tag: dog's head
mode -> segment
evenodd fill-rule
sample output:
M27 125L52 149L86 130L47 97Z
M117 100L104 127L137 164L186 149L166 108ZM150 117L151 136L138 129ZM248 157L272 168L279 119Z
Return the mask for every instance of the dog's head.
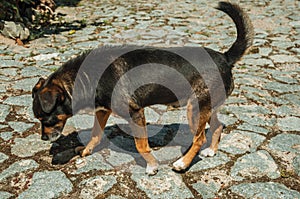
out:
M40 120L41 124L42 134L42 140L49 140L52 142L56 141L60 136L62 132L64 126L67 120L72 114L67 104L66 95L64 90L57 80L46 80L41 77L34 87L32 91L33 103L33 111L36 118Z

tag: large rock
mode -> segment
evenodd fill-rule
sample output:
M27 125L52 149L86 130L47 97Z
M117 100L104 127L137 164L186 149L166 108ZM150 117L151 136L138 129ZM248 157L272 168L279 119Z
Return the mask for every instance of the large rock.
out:
M5 21L3 28L1 31L1 32L4 36L9 37L14 39L18 38L22 40L25 40L29 38L30 34L30 33L29 29L25 27L22 23L19 23L11 21Z
M254 179L252 178L267 176L272 179L275 179L281 176L280 175L279 169L272 157L266 151L262 150L261 150L254 153L251 153L238 158L231 170L231 176L237 180L242 180L245 178L249 178Z
M6 169L0 173L0 181L1 181L7 178L16 174L17 173L23 172L32 169L37 168L39 166L37 162L33 160L29 159L25 159L20 161L19 161L12 164Z
M111 176L96 176L82 181L79 185L80 189L81 187L80 198L86 199L84 198L96 198L98 195L103 194L109 190L113 185L117 183L116 178L117 177Z
M32 182L31 186L25 191L18 196L18 199L37 198L50 199L55 198L59 198L59 197L71 192L73 187L72 183L70 181L63 172L59 171L45 171L43 172L38 172L33 175Z
M267 183L244 183L237 185L235 185L230 188L233 192L245 198L278 198L291 199L300 198L300 193L294 190L288 189L285 185L277 183L269 182L265 182Z
M169 167L165 168L160 168L159 172L154 176L147 176L145 173L145 168L142 168L138 166L134 166L133 168L132 166L132 179L137 183L137 187L144 191L147 195L148 197L153 199L166 198L192 198L193 196L191 192L188 188L183 181L181 176L172 171Z

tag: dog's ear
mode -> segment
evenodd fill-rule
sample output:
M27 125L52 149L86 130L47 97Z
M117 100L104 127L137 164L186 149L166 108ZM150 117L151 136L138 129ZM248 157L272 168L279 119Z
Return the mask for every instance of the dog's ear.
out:
M50 113L54 108L58 104L63 102L65 98L63 91L61 88L55 85L54 85L49 88L47 87L40 91L39 95L39 99L41 106L42 110L47 113Z
M39 80L33 88L32 91L32 98L34 98L35 93L44 85L45 81L45 79L44 78L40 78Z

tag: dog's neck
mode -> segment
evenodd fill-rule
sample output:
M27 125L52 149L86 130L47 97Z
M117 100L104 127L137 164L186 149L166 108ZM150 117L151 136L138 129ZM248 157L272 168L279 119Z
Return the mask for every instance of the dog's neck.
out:
M70 60L64 64L50 77L60 81L60 85L65 90L67 97L70 102L68 104L72 110L76 112L81 109L88 108L92 108L89 103L94 101L94 95L91 93L96 92L91 88L88 76L80 70L83 64L85 59L91 51L88 51Z

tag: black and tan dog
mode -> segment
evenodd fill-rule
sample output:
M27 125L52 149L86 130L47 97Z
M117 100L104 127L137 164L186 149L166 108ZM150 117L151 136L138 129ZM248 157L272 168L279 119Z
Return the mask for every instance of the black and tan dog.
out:
M203 55L196 56L192 54L192 58L201 68L200 72L186 59L174 52L180 52L180 48L142 48L137 48L118 57L107 67L95 85L90 83L92 78L87 73L84 80L80 81L83 91L75 96L74 91L75 80L78 75L80 69L89 55L96 52L91 51L69 61L46 79L40 79L33 89L33 110L36 118L41 121L42 139L53 141L58 139L68 118L72 116L75 100L81 104L77 109L85 109L88 105L84 102L94 101L95 119L91 140L86 147L76 149L83 157L91 154L95 146L100 142L107 120L112 112L122 117L128 121L134 137L137 150L147 162L146 172L150 175L154 175L158 169L158 162L151 152L148 142L148 138L145 126L146 122L143 108L155 104L173 105L178 103L187 105L187 114L190 128L194 136L193 142L187 153L173 164L173 169L177 171L185 170L199 151L202 144L206 142L205 129L206 122L210 124L210 129L213 133L211 146L201 152L206 156L212 156L216 153L223 126L217 118L216 110L233 91L233 79L231 71L234 63L238 61L252 44L253 40L253 27L248 17L238 5L220 1L218 9L228 14L235 23L237 30L237 39L227 52L221 53L207 48L203 48L218 70L218 74L206 72L210 63L202 59ZM154 63L168 66L180 73L192 88L187 90L183 88L181 92L176 94L164 86L154 83L150 83L139 87L132 93L125 87L117 90L118 98L114 100L114 105L119 108L113 109L112 97L114 88L125 73L145 63ZM123 85L138 85L147 75L162 80L168 79L173 81L174 87L181 87L183 82L164 70L160 71L150 68L144 73L140 73ZM97 70L97 65L94 61L91 70ZM187 48L183 51L196 52L193 48ZM95 89L93 95L85 90L92 90L89 86ZM222 82L215 81L216 76L220 76ZM219 91L222 86L224 91L223 95Z

